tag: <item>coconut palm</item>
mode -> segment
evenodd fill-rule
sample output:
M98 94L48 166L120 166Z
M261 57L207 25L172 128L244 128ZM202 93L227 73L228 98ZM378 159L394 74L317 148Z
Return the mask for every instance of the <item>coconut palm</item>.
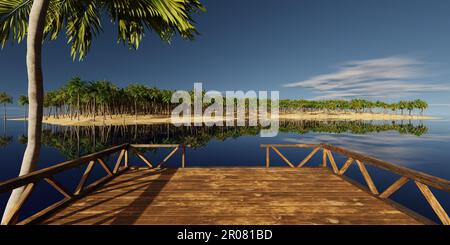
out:
M27 112L27 106L25 106L29 104L28 97L24 95L20 95L18 98L18 104L24 107L24 132L26 132L26 128Z
M66 89L70 101L72 105L76 103L76 110L77 120L80 120L80 98L82 94L86 92L86 82L82 81L80 77L75 77L68 81L68 83ZM72 113L70 115L72 118Z
M26 105L30 104L29 103L28 97L24 95L20 95L18 98L18 104L24 107L24 117L25 121L27 117L27 109Z
M0 92L0 103L3 104L4 110L4 119L5 121L7 117L6 114L6 104L12 104L13 102L13 98L11 96L4 92Z
M133 98L135 120L137 120L138 108L138 101L146 98L146 87L142 85L136 84L130 84L125 90L128 95L132 98Z
M22 163L20 175L27 174L34 169L39 156L41 138L44 96L42 67L41 62L41 50L44 39L55 40L61 32L65 33L71 48L71 57L81 60L88 54L93 38L101 32L101 20L117 24L118 30L118 41L124 43L134 49L138 48L144 35L145 31L153 31L163 40L169 42L173 35L177 34L186 39L192 39L197 33L196 29L193 24L192 13L205 10L199 0L65 0L0 0L0 41L2 48L10 38L19 42L27 38L27 63L29 107L28 142ZM23 192L23 188L13 191L5 211L6 217ZM2 223L6 220L4 215Z
M0 136L0 148L2 148L7 146L12 143L13 138L12 136L8 136L4 135L5 136Z

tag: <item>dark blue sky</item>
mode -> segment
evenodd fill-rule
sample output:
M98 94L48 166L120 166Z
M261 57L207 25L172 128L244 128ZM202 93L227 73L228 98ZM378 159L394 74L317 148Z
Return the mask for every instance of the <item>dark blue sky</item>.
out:
M108 79L121 86L125 86L130 82L138 82L153 86L175 89L191 89L194 82L202 81L207 90L279 90L282 98L310 98L343 96L377 98L376 94L385 95L385 99L394 100L401 98L425 98L431 103L450 104L450 0L308 0L202 0L209 11L195 17L200 35L194 42L174 40L170 46L164 43L151 33L147 34L139 50L133 51L116 42L116 27L106 21L103 22L104 33L93 42L91 51L83 62L72 61L64 34L56 41L46 43L43 52L45 87L49 89L60 87L72 76L79 75L85 80ZM0 90L9 92L14 96L26 93L25 43L6 46L0 53ZM294 83L292 87L282 86Z

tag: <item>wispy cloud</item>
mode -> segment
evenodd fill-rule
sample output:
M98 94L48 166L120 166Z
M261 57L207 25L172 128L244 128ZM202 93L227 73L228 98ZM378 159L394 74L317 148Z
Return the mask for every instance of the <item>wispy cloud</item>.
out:
M318 75L304 81L283 85L286 87L294 87L311 89L317 95L314 99L333 98L350 98L354 97L377 98L397 98L425 92L435 92L450 91L450 86L437 83L422 83L414 82L420 79L424 79L428 75L424 68L425 64L421 61L413 58L397 56L392 56L384 58L346 62L338 67L337 71L333 73Z

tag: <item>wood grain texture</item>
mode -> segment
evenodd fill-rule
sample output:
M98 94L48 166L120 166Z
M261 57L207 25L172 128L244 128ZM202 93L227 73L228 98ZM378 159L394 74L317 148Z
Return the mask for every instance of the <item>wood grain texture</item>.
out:
M277 148L272 146L271 148L282 158L284 162L288 164L291 168L295 168L295 166L280 152Z
M356 160L356 162L367 184L369 188L373 194L378 195L379 193L370 175L365 167L364 163L358 160Z
M107 183L89 195L82 198L44 220L43 224L420 224L417 220L379 199L371 195L323 168L275 168L187 168L160 170L131 169Z
M360 161L378 168L386 170L408 178L415 181L418 181L432 187L448 192L450 192L450 180L448 180L437 177L421 172L397 165L356 152L352 151L339 147L327 144L320 145L325 149L333 151L335 153L339 154L356 159Z
M386 198L390 197L390 196L404 185L409 181L409 179L405 177L400 177L399 179L386 189L383 193L378 196L381 198Z
M327 154L330 161L330 163L335 174L338 174L339 170L333 156L331 151L327 151Z
M72 197L72 194L62 185L58 182L52 177L48 177L44 179L46 182L54 188L65 197L68 198Z
M341 169L340 169L338 174L341 175L343 175L348 169L354 161L354 159L350 158L343 164L343 165Z
M317 148L314 148L312 152L304 159L298 164L297 168L300 168L304 166L317 152L318 151L322 148L319 147L315 147Z
M91 161L95 161L96 159L111 155L122 150L127 148L129 144L123 144L102 151L77 158L78 159L71 160L58 164L42 169L34 171L28 174L17 177L0 183L0 193L10 191L16 188L32 183L40 181L46 177L50 177L59 173L76 167L85 165Z
M11 212L4 217L1 224L4 225L8 225L13 224L17 221L19 214L20 211L22 207L28 199L33 191L36 185L35 183L31 183L26 186L25 187L17 202L12 208Z
M425 198L444 225L450 225L450 219L448 215L444 209L431 191L426 185L419 182L415 181L416 186L417 186Z

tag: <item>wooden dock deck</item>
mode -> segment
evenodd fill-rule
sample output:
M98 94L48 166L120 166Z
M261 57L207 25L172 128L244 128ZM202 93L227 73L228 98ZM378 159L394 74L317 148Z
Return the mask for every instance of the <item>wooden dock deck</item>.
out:
M58 212L43 222L43 224L420 224L420 222L335 175L325 168L302 168L302 170L287 168L186 168L184 169L170 169L160 172L149 170L131 170L119 176L94 192L78 200L66 208Z
M194 168L186 167L186 145L148 145L124 144L49 167L0 183L0 193L22 188L22 193L12 209L3 217L2 224L206 224L419 224L429 224L433 222L391 200L390 196L400 189L408 182L413 182L443 225L450 225L450 219L445 209L434 195L432 189L450 193L450 181L413 170L342 148L324 144L272 144L260 145L265 150L266 162L259 167L212 168ZM20 211L40 182L48 184L64 198L29 217L19 218ZM86 167L76 187L69 188L58 178L58 174L80 167ZM381 191L377 183L381 179L374 179L366 165L389 172L398 178ZM281 148L312 148L311 153L295 162L289 159L281 152ZM158 164L146 157L144 149L173 148ZM352 164L356 166L365 181L365 185L355 182L344 175ZM165 168L167 161L181 150L181 168ZM277 158L285 163L287 167L272 167L270 152L275 152ZM97 174L92 181L90 175L95 165L99 165L104 171L104 178ZM313 162L313 156L321 152L321 163ZM138 167L136 160L147 167ZM128 159L131 152L136 158Z

